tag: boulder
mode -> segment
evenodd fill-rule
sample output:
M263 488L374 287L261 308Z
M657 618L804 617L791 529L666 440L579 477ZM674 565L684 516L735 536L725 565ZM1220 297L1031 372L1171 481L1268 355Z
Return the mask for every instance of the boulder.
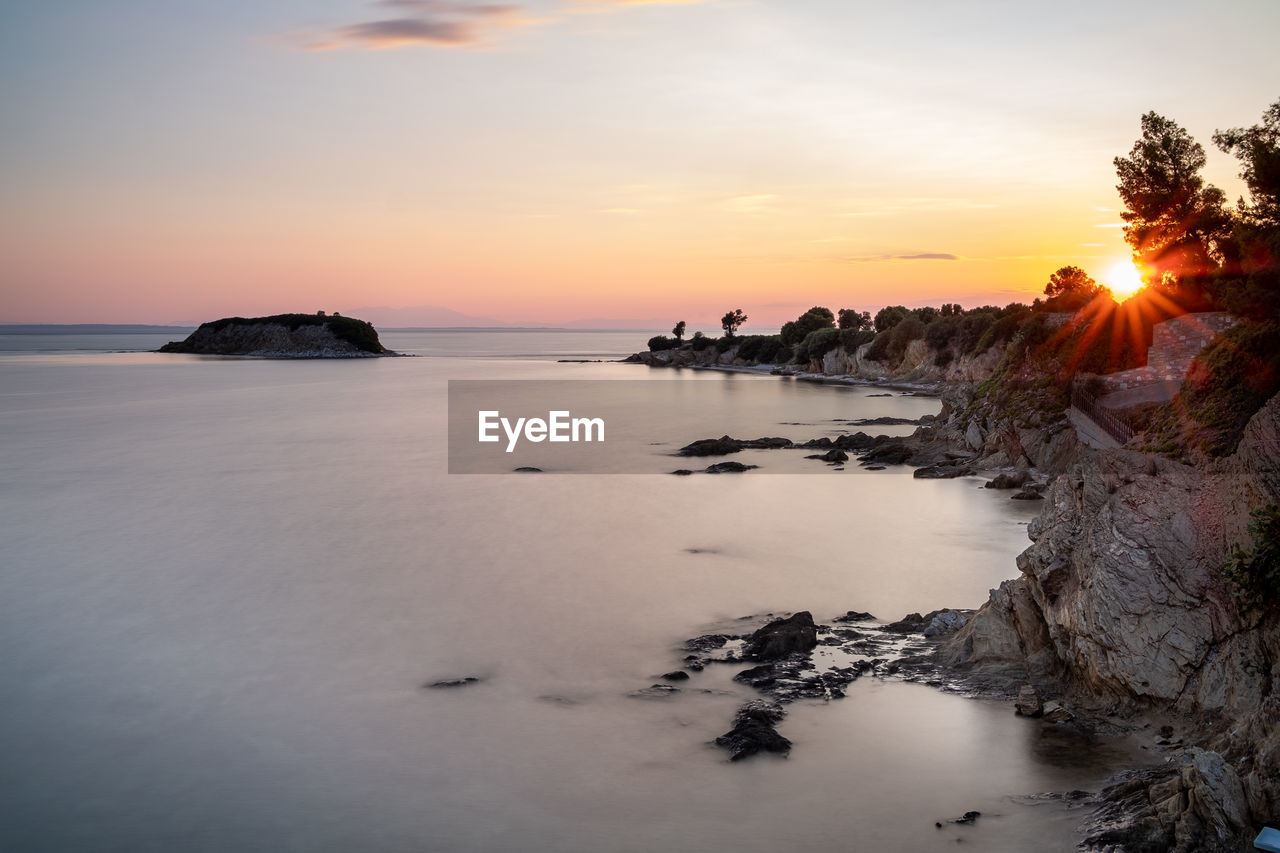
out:
M774 660L785 657L795 652L807 652L817 646L816 626L809 611L800 611L785 619L774 620L756 631L749 638L744 646L743 658L760 661Z
M1015 703L1016 713L1021 716L1038 717L1044 713L1044 703L1034 685L1026 684L1019 689Z
M1029 481L1029 473L1025 471L1018 471L1011 473L1001 473L985 484L985 488L992 489L999 489L1003 490L1021 488Z
M790 741L776 731L775 725L785 717L785 711L777 704L760 701L752 701L742 706L735 716L733 728L727 733L716 738L714 743L730 752L730 761L737 761L763 751L778 753L788 753L792 745Z
M715 463L704 469L705 473L713 474L726 473L739 473L758 468L760 466L750 465L735 461L727 461L725 462Z

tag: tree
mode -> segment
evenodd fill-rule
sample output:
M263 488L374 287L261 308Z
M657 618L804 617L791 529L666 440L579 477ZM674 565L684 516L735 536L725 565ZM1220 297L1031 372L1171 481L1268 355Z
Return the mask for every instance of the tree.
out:
M910 315L910 311L903 306L886 306L879 311L875 316L874 321L874 329L878 332L883 332L893 327Z
M1216 146L1224 152L1234 155L1241 163L1242 169L1239 175L1245 182L1251 197L1251 203L1241 199L1236 208L1247 223L1256 227L1280 227L1280 99L1264 112L1262 123L1248 128L1238 128L1215 132L1212 138Z
M858 312L854 309L845 308L838 311L838 327L843 330L845 329L860 330L872 328L872 319L869 311Z
M676 324L672 331L673 335L677 341L681 341L686 329L686 322L682 320Z
M1199 173L1206 161L1204 150L1180 125L1151 111L1141 118L1142 135L1127 156L1113 159L1120 182L1116 187L1127 209L1120 216L1125 221L1124 234L1137 263L1152 270L1156 281L1201 277L1216 268L1220 241L1226 237L1230 221L1224 208L1225 196L1218 188L1205 184Z
M944 303L941 307L940 312L943 317L955 316L959 316L963 314L963 308L957 303Z
M832 328L835 324L835 315L827 308L819 306L814 306L794 321L784 322L781 332L781 339L783 344L792 345L799 343L805 339L811 332L826 328Z
M745 323L748 318L740 308L729 312L724 315L721 320L721 325L727 337L732 338L740 327Z
M1095 280L1086 273L1082 268L1068 265L1060 268L1050 276L1049 280L1044 289L1044 293L1050 297L1055 297L1070 293L1086 292L1092 295L1099 289Z

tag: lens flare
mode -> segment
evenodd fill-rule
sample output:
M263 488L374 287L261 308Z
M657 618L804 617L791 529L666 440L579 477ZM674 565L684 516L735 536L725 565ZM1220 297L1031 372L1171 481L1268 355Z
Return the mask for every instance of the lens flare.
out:
M1146 286L1138 269L1129 261L1119 261L1108 268L1103 282L1118 300L1125 300Z

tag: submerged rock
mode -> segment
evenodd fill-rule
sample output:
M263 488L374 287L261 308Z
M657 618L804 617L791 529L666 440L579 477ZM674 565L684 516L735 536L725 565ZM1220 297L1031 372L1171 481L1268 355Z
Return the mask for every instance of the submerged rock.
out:
M726 473L739 473L756 469L760 466L754 465L749 465L735 461L727 461L713 464L704 469L705 473L713 474Z
M463 687L479 683L482 679L478 677L468 676L459 678L442 680L426 684L425 687L436 689L442 689Z
M731 761L737 761L763 751L777 753L787 753L791 748L792 742L777 732L775 725L785 717L785 712L779 704L755 700L744 705L737 711L732 730L714 739L717 745L729 751Z

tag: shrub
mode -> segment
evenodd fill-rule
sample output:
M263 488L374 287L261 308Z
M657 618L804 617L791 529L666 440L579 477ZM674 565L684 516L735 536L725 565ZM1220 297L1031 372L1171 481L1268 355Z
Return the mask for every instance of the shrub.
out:
M657 335L648 339L648 345L649 351L654 352L668 350L680 347L680 341L664 335Z
M841 330L834 328L824 328L810 332L796 349L796 361L805 362L812 359L820 358L828 352L840 345L841 335Z
M860 329L849 328L841 330L840 339L840 345L844 347L847 352L852 353L859 347L872 341L875 336L875 332L868 329Z
M692 350L700 352L709 347L714 345L717 339L705 336L700 332L695 332L690 341L690 346Z
M1233 588L1232 594L1244 610L1260 607L1267 603L1274 603L1280 595L1280 505L1272 504L1253 512L1248 529L1254 546L1248 551L1238 548L1233 552L1223 575Z
M924 337L926 327L924 323L913 315L904 319L892 328L887 349L888 357L892 363L900 362L903 357L910 342Z

